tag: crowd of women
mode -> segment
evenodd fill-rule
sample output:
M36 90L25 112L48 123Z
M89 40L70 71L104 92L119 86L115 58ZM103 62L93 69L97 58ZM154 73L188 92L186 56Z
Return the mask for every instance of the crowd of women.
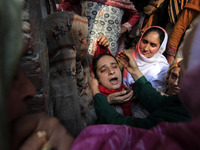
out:
M200 126L199 96L198 92L200 88L199 75L200 75L199 46L198 40L200 36L200 26L199 21L200 1L194 0L184 1L183 14L189 13L192 17L189 22L195 21L183 40L181 50L183 54L177 55L178 45L173 46L173 42L169 43L167 27L162 27L158 24L153 24L156 13L161 8L165 6L166 1L150 0L139 10L140 5L134 1L124 0L119 1L111 0L82 1L82 14L88 17L88 37L90 41L88 48L88 52L92 57L89 84L93 95L94 105L98 120L96 125L92 125L87 127L74 139L59 121L54 117L50 117L43 113L31 114L27 115L25 106L23 103L25 98L33 96L35 91L34 87L18 67L16 72L11 73L10 78L12 82L11 89L7 89L8 97L8 104L16 103L16 105L9 106L9 115L11 114L9 121L13 121L20 116L21 118L12 125L11 148L25 150L29 149L36 150L54 149L63 150L70 149L74 150L83 149L144 149L148 150L159 149L199 149L200 147L198 140L200 133L199 124ZM119 46L118 43L120 35L127 34L123 44L130 36L131 32L137 32L138 41L126 50L126 46ZM15 29L9 30L16 36L21 30L18 25ZM2 42L2 57L7 49L6 42ZM21 56L23 50L20 46L15 48L19 51L17 58ZM177 32L175 23L171 35L169 39L176 35L172 34ZM14 39L11 40L4 38L12 44L17 43ZM175 7L174 1L169 0L170 6ZM23 112L19 114L14 113L18 108ZM61 6L65 6L66 0L62 0ZM20 21L16 19L16 24L20 24ZM62 10L67 11L66 7L62 7ZM7 21L1 16L1 21ZM3 66L5 58L1 60ZM181 10L177 17L182 15ZM17 42L23 42L19 38ZM14 16L10 16L12 21ZM171 20L175 21L172 16ZM15 76L15 80L11 79ZM179 17L176 21L179 22ZM134 26L137 26L134 31ZM15 65L11 63L10 66Z

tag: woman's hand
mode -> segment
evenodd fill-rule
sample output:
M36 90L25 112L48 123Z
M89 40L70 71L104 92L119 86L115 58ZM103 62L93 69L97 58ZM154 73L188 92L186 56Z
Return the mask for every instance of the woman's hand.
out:
M103 47L108 47L110 43L110 42L106 36L102 35L101 35L97 38L97 43L98 41L99 45L105 46Z
M118 54L118 59L127 70L128 72L132 74L132 72L135 72L133 71L138 69L138 68L137 64L135 60L131 55L124 51L120 52Z
M90 77L89 80L89 84L92 91L93 96L97 94L97 93L101 93L100 92L98 88L99 84L98 80L94 77L94 73L92 72Z
M166 53L166 58L169 64L170 65L171 65L175 58L173 57L175 56L167 55Z
M127 32L128 30L126 27L122 26L121 25L120 35L121 35Z
M124 67L132 76L135 81L138 80L142 75L143 77L143 75L139 69L137 65L136 61L131 55L124 51L120 52L118 54L118 61L121 62Z
M18 120L17 122L13 123L12 130L13 131L12 136L12 140L11 147L12 145L12 150L20 149L21 150L25 150L29 149L30 150L41 150L51 148L53 149L66 150L70 149L74 139L73 138L67 131L64 126L60 123L58 119L54 117L50 117L43 113L33 113L35 114L30 114L23 117Z
M107 98L109 103L110 104L116 104L123 103L132 99L134 93L132 89L126 90L128 89L125 89L122 91L111 94L109 94Z

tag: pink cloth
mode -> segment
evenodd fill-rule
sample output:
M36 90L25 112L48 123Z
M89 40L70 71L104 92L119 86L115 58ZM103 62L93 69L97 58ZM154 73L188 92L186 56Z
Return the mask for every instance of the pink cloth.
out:
M131 0L91 0L89 1L94 1L100 3L101 3L112 6L124 9L133 10L135 11L136 10L135 7L132 2L129 1Z

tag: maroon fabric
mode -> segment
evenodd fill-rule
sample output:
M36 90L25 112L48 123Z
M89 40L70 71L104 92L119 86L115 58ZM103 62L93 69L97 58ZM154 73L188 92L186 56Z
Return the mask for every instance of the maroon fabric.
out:
M72 8L73 0L62 0L62 1L60 5L63 11L73 11L73 6Z
M96 46L96 51L94 53L93 59L94 61L97 57L98 56L105 53L108 53L112 55L112 54L109 49L108 47L104 47L99 45L97 41ZM93 63L91 63L91 72L93 72Z
M132 101L130 100L126 102L125 102L122 104L121 104L123 111L124 116L132 116L131 105L132 105Z
M108 47L106 47L99 45L98 41L97 44L97 48L95 52L94 53L93 59L94 59L98 56L105 53L108 53L112 55L112 54Z

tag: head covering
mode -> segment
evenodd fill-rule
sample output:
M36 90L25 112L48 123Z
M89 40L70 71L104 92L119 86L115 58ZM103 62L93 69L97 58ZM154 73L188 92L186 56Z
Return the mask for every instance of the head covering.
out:
M109 89L105 87L101 84L99 84L99 89L100 93L107 97L110 94L122 91L125 86L124 87L123 82L120 87L117 89ZM112 55L108 47L106 47L100 46L98 42L97 43L97 47L95 53L94 51L93 62L100 54L101 55L107 53ZM131 107L132 101L130 100L126 102L122 104L121 103L121 108L122 106L124 116L132 116ZM92 61L91 66L91 72L93 72L93 63Z
M9 131L8 120L8 109L7 111L8 106L7 99L13 79L14 76L16 71L16 67L19 65L19 61L23 52L22 25L21 27L20 10L19 3L16 1L8 1L0 0L0 20L1 24L0 29L0 61L0 107L1 112L0 115L1 120L0 127L0 131L1 133L5 133ZM9 149L10 147L8 146L9 140L9 136L5 134L1 134L0 135L0 139L2 143L1 145L0 143L0 149Z
M179 62L183 60L183 58L175 58L171 65L170 66L167 72L166 80L165 83L166 91L167 95L171 95L171 93L168 89L168 85L167 87L168 84L168 81L170 74L172 70L173 69L178 67L179 69L180 67L178 65Z
M167 32L162 28L158 26L151 26L151 27L146 29L138 42L135 49L132 54L132 56L136 59L138 67L143 74L152 85L154 87L163 85L164 82L166 77L167 72L169 65L166 58L164 57L163 52L165 51L168 38ZM146 31L153 27L156 28L160 28L165 34L164 40L160 46L159 50L157 51L153 57L149 58L146 57L141 54L140 49L140 44L144 34ZM123 79L124 84L129 86L135 82L130 73L127 72L127 70L124 70Z
M98 42L96 42L95 51L93 53L93 60L91 64L91 72L93 72L93 62L98 56L103 54L106 53L111 54L112 56L112 54L109 49L110 48L106 47L100 46Z
M168 79L172 69L175 68L179 67L178 64L182 59L183 61L183 58L175 58L175 59L170 66L167 72L167 77Z
M1 35L0 46L1 44L0 53L0 64L1 68L0 72L1 74L0 83L3 84L3 89L0 89L7 92L8 92L10 88L12 81L14 75L16 71L16 68L18 65L23 52L23 40L21 23L20 16L20 3L16 2L6 2L5 7L8 9L3 9L5 8L1 7L1 12L6 12L4 13L0 13L0 18L1 26L0 31Z

